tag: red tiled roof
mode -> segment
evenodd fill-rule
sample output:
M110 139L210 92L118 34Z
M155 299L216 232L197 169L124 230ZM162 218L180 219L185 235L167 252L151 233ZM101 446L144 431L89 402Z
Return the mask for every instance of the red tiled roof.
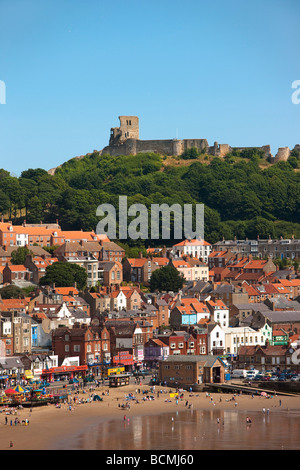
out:
M128 261L132 267L143 267L144 265L148 260L147 258L128 258Z
M220 257L224 256L227 252L228 251L214 251L210 253L209 258L213 258Z
M192 240L185 240L174 245L175 247L180 246L205 246L210 246L212 245L204 240L200 240L194 239Z
M79 293L78 289L72 286L73 287L56 287L54 292L60 295L69 295L71 291L72 295L78 295Z
M1 299L0 302L0 310L3 311L7 311L13 309L23 309L27 307L28 305L28 301L24 299Z
M267 264L268 260L252 260L247 263L246 269L263 269L263 267Z
M155 257L151 259L154 264L158 264L160 266L164 266L169 264L169 259L165 257Z
M176 269L181 268L190 268L190 266L186 261L182 260L172 260L172 263L173 265Z
M9 265L9 268L10 270L15 272L16 271L27 271L27 268L23 265Z

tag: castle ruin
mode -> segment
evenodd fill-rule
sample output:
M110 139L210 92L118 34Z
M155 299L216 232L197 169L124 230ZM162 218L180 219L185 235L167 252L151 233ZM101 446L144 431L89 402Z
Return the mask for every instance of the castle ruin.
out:
M136 116L119 116L120 126L111 128L110 133L109 145L102 149L101 154L108 154L113 156L126 155L135 155L139 153L152 152L161 154L178 156L188 149L195 148L200 152L210 155L223 157L233 150L242 150L252 148L263 150L265 159L272 157L270 145L258 147L232 147L228 144L221 144L214 142L213 146L209 146L207 139L181 139L151 140L139 140L139 118Z
M195 148L199 151L209 155L223 157L235 150L240 151L247 149L257 149L263 151L264 158L272 163L280 161L287 161L291 153L290 147L283 147L279 148L277 153L274 158L271 153L270 145L266 145L257 147L232 147L228 144L221 144L214 142L213 146L209 146L207 139L189 139L139 140L139 118L136 116L119 116L120 126L111 128L110 133L109 145L103 148L99 153L101 155L107 154L112 156L127 155L135 155L139 153L151 152L165 155L180 156L188 149ZM300 151L300 144L296 144L293 150ZM53 168L48 171L49 174L55 174L56 168ZM81 159L84 155L74 158Z

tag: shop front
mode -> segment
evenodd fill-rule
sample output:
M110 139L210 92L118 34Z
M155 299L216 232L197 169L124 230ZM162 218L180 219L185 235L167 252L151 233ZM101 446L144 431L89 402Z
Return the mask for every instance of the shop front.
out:
M114 367L119 365L124 367L126 371L127 372L133 370L135 363L134 359L132 354L129 353L129 351L120 351L116 354L118 355L113 356L112 362L112 366Z
M54 367L47 369L43 369L42 372L41 379L46 381L51 382L58 380L68 380L76 378L85 378L88 373L88 365L76 366L71 365L67 366Z

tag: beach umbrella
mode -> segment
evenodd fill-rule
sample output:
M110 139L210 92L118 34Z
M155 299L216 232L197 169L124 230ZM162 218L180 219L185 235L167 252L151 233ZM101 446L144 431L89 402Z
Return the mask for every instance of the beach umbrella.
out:
M19 393L24 393L28 392L28 390L19 385L16 386L12 389Z

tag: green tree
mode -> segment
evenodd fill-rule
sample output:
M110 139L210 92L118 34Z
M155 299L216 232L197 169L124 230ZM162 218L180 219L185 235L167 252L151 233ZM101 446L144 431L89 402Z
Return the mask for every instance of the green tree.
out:
M30 168L31 169L26 170L21 173L21 178L32 179L30 180L38 181L40 177L47 175L48 175L48 172L46 170L39 168L34 169Z
M21 246L17 248L17 250L12 251L11 256L11 263L15 265L23 265L26 259L26 256L33 253L33 252L26 247Z
M173 266L168 265L158 269L157 269L152 273L150 281L150 288L152 292L157 290L160 291L172 291L176 292L183 287L184 278L183 275Z
M86 270L82 267L78 265L72 263L64 262L56 262L46 268L46 272L44 276L40 279L40 285L50 285L50 286L54 284L58 287L70 287L75 285L76 283L79 290L81 290L86 286L87 276Z
M188 149L187 149L182 153L181 158L186 159L197 159L200 154L200 153L196 147L192 147Z
M0 191L0 211L2 215L9 211L10 207L10 200L8 196L6 195L5 191L1 190Z
M3 299L11 299L24 298L25 296L23 291L22 288L19 287L11 284L12 285L8 285L0 289L0 294Z
M18 178L9 176L0 180L0 189L6 194L9 199L9 206L8 210L10 219L13 214L16 218L17 211L24 207L24 196L22 188L19 182Z

